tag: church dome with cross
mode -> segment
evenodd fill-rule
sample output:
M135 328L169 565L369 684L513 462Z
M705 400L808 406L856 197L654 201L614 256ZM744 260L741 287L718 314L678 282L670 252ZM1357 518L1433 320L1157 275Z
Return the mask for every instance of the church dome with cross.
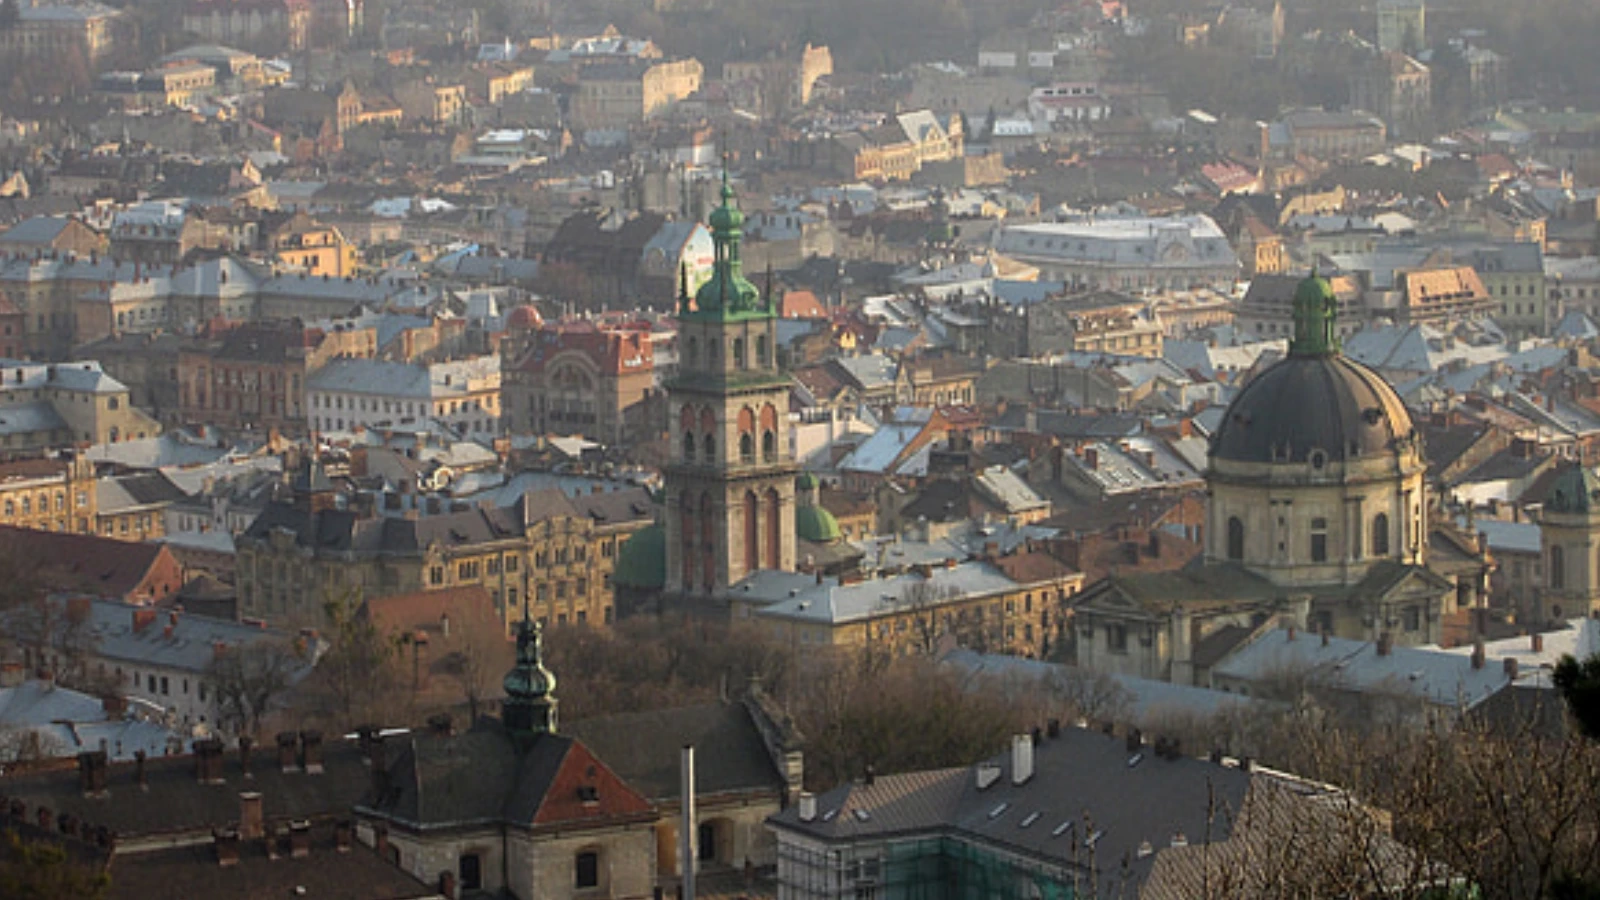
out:
M1230 405L1210 444L1208 480L1212 493L1208 559L1240 563L1276 582L1291 584L1350 584L1365 576L1374 563L1387 559L1421 565L1425 548L1424 461L1419 435L1400 397L1379 374L1342 354L1337 334L1338 302L1328 281L1314 273L1299 284L1294 299L1294 334L1287 357L1254 376Z

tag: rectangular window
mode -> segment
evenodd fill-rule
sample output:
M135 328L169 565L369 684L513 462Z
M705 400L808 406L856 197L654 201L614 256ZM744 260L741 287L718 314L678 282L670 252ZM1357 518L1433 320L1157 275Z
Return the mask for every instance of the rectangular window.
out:
M1317 518L1311 521L1311 558L1313 562L1325 562L1327 558L1327 519Z
M599 887L599 856L597 851L586 851L577 854L575 861L575 888L580 889L591 889Z
M430 570L430 583L435 586L443 584L444 579L444 570L443 566L433 566Z
M1121 653L1127 653L1127 630L1125 626L1120 624L1108 626L1107 633L1108 646L1111 651Z

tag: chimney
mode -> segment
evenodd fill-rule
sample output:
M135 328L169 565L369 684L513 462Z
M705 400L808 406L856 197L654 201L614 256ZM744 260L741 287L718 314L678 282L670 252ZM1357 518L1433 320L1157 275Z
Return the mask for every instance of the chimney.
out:
M1297 633L1297 628L1292 624L1287 627L1287 633L1286 637L1287 641L1292 642L1296 639Z
M388 842L388 831L387 826L381 823L378 823L373 825L373 850L382 857L387 858L389 845Z
M352 848L354 828L351 820L339 820L334 827L335 848L337 852L348 853Z
M1376 652L1378 657L1386 657L1390 655L1392 650L1392 633L1386 630L1379 634L1376 646Z
M107 754L103 749L78 753L78 761L81 790L87 796L103 796L107 790Z
M1048 720L1046 732L1047 736L1051 739L1058 738L1061 734L1061 722L1059 718L1052 718Z
M374 735L370 740L367 759L370 769L372 790L375 804L381 803L384 797L389 792L390 784L387 768L387 752L384 743L384 738L380 735Z
M798 814L800 821L809 823L816 819L817 811L817 803L816 796L809 792L800 792L798 799Z
M310 852L310 822L306 820L295 820L290 823L289 828L290 856L294 858L303 858L308 856Z
M279 732L276 738L280 770L285 773L292 773L300 770L297 758L298 738L296 732Z
M158 614L156 609L144 607L136 608L132 611L132 626L135 633L142 632L145 628L154 623Z
M135 783L141 790L148 791L149 787L146 770L146 753L143 749L135 751L134 755L135 761Z
M1321 646L1328 647L1330 643L1330 638L1329 629L1326 627L1319 628L1321 642Z
M240 835L237 830L229 828L214 830L213 835L213 842L219 866L224 867L236 866L240 859Z
M322 737L322 732L315 730L300 731L301 753L301 768L308 774L323 774Z
M1518 662L1516 658L1508 658L1503 659L1503 672L1508 679L1515 680L1518 676Z
M1472 670L1480 670L1484 667L1486 660L1486 648L1483 640L1481 637L1474 641L1474 646L1470 657Z
M239 796L240 807L239 828L238 836L243 840L255 840L261 838L264 834L263 800L260 792L241 792Z
M1098 470L1098 449L1094 447L1086 447L1084 453L1084 458L1086 467L1091 470Z
M985 762L978 764L975 770L976 788L981 791L986 789L998 781L1001 774L1001 767L993 763Z
M1543 635L1539 633L1535 633L1531 635L1531 649L1533 653L1542 653L1544 649Z
M1025 734L1013 735L1011 752L1012 784L1019 786L1025 784L1032 778L1034 770L1034 743L1031 735Z
M193 745L193 754L195 759L197 780L203 784L214 785L223 783L222 766L223 745L220 740L212 738L196 741Z

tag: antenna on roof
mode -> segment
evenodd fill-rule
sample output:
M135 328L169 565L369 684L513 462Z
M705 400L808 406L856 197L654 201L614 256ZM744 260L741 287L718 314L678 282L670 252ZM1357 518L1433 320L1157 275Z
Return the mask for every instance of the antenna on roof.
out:
M767 260L766 270L765 301L766 310L769 312L773 311L773 289L774 277L771 257L769 256Z

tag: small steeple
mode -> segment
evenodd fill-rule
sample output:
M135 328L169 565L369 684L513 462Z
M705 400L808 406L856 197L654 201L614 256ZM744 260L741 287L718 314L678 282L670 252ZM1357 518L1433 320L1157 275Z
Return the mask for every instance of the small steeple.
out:
M722 204L708 217L715 249L713 276L700 287L696 295L696 311L711 317L725 318L732 313L760 313L760 291L743 275L741 253L743 215L737 205L734 192L729 180L728 157L724 153L721 192Z
M546 733L554 733L557 729L558 702L555 697L556 677L542 663L542 627L531 619L531 612L525 599L523 619L518 625L516 662L502 682L507 697L503 704L502 718L505 728L515 736L523 737Z
M1340 346L1336 325L1338 301L1330 282L1313 268L1311 274L1298 285L1293 298L1294 333L1289 352L1295 356L1325 356L1339 354Z

